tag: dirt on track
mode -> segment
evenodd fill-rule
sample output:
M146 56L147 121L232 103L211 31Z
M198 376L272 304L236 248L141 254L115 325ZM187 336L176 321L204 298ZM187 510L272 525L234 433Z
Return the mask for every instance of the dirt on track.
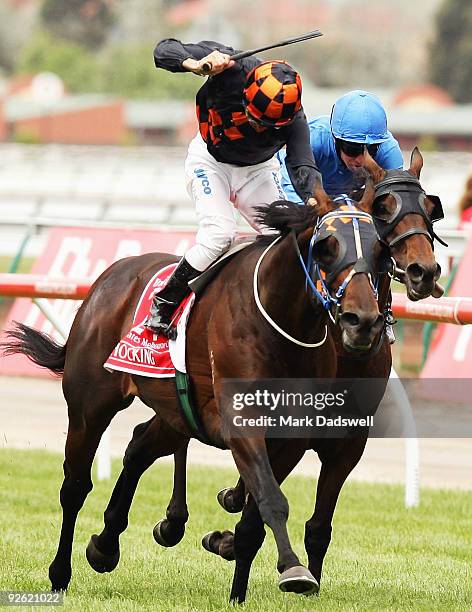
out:
M34 448L63 453L67 429L67 409L59 380L53 379L49 380L21 377L0 377L0 448ZM439 488L456 488L472 490L472 439L440 439L420 439L420 486ZM349 478L363 481L393 483L403 483L405 471L405 441L401 439L370 439L363 457ZM154 413L137 399L130 407L116 416L111 425L111 454L121 458L132 434L134 426L151 418ZM193 440L190 445L189 458L190 463L226 467L234 467L231 452L211 448ZM307 453L294 473L315 476L319 473L319 461L314 453ZM222 487L233 483L221 482Z

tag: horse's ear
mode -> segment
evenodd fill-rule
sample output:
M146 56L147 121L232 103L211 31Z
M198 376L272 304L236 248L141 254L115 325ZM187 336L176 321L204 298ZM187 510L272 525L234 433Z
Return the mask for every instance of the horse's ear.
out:
M358 202L357 206L362 210L370 214L372 213L372 207L375 197L375 193L374 184L371 176L364 172L365 180L365 188L364 193L362 199Z
M313 196L316 201L315 208L319 217L324 215L331 211L336 207L325 191L322 184L321 176L318 176L315 183Z
M423 166L423 157L418 147L415 146L411 154L409 173L413 174L418 180L420 178L420 174Z
M384 179L386 175L386 171L379 165L376 162L372 157L366 147L364 155L364 167L367 171L375 184L379 183Z

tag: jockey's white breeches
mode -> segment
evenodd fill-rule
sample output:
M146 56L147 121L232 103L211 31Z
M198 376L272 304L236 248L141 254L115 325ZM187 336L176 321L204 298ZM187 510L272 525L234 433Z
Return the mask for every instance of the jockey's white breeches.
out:
M286 199L280 181L280 166L278 160L274 158L260 164L243 167L218 162L207 150L206 144L198 133L190 144L185 164L185 173L187 190L196 208L198 227L195 245L188 250L185 257L189 264L198 270L204 270L231 246L236 234L237 224L234 209L237 209L250 225L260 233L268 233L272 231L258 225L255 219L255 207L267 204L278 199Z

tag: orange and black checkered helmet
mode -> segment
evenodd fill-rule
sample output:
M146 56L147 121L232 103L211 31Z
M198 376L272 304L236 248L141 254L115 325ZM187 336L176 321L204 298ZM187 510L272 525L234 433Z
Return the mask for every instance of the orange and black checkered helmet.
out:
M243 103L249 115L258 122L268 127L282 127L292 122L296 114L301 108L301 100L302 88L300 76L290 65L282 61L268 61L257 66L249 73L243 93Z

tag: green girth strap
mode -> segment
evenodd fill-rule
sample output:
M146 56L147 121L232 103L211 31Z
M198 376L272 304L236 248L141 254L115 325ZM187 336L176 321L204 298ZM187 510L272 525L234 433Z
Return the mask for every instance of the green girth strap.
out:
M226 449L226 446L221 446L211 441L207 435L203 424L192 400L188 374L175 370L175 379L178 402L184 419L193 433L194 437L203 443L221 449Z

